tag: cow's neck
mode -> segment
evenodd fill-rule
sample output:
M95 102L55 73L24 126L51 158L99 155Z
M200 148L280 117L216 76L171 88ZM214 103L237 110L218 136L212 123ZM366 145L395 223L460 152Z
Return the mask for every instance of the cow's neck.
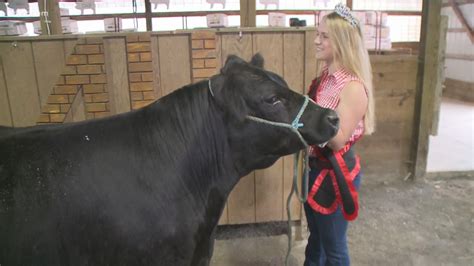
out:
M223 116L207 89L207 83L202 82L182 88L168 96L163 98L154 106L150 108L156 119L153 119L158 129L158 135L175 135L167 142L175 142L161 144L161 149L172 149L171 160L183 181L188 191L199 191L193 194L196 208L206 206L206 213L205 217L213 219L212 223L216 224L230 192L238 181L240 176L236 170L231 155Z

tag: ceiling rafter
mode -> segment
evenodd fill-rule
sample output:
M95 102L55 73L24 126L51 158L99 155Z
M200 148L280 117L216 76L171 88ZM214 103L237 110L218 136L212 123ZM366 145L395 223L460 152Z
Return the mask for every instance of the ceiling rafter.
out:
M448 0L453 10L457 17L460 21L468 36L472 44L473 43L474 45L474 35L473 31L465 18L457 3L453 0Z
M457 0L456 2L458 5L473 4L474 2L474 0ZM443 0L442 8L443 7L449 7L450 5L449 1L447 0Z

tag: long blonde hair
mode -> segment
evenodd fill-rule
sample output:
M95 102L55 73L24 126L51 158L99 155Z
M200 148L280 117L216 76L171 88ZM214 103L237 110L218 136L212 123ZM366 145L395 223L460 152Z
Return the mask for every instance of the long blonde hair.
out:
M368 101L368 105L366 113L364 117L364 134L369 135L375 131L375 110L373 93L372 70L369 57L368 52L364 45L363 36L359 25L353 26L347 21L336 13L333 12L324 17L328 30L330 41L333 47L333 60L339 64L339 65L352 73L362 81L367 91Z

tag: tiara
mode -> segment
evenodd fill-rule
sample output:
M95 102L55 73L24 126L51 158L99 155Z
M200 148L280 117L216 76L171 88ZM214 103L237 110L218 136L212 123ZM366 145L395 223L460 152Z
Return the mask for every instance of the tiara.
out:
M335 12L344 19L351 24L351 26L355 27L359 24L357 20L351 13L350 9L346 6L341 3L340 3L335 6Z

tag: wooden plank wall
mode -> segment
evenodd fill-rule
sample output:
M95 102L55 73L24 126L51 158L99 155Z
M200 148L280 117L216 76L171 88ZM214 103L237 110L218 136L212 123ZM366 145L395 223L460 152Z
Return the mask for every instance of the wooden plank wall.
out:
M38 117L42 105L44 105L51 90L64 66L65 58L72 50L75 44L76 40L42 40L40 41L26 41L4 42L0 43L1 70L0 75L0 125L21 126L25 126L34 125ZM4 99L8 99L7 104Z
M412 139L414 106L417 66L417 56L386 55L371 56L373 68L376 104L377 130L375 134L362 140L357 148L362 158L364 174L369 177L379 178L385 176L403 178L409 168L410 147L415 144ZM0 124L18 126L34 125L40 113L40 109L48 94L65 66L65 61L78 40L69 38L62 40L37 40L31 39L17 42L17 46L12 46L12 42L0 41ZM313 45L314 31L253 31L247 30L240 35L237 31L216 32L216 44L217 70L223 65L227 56L235 53L248 61L257 51L264 56L266 68L283 76L293 90L301 93L305 92L316 73L316 64ZM293 156L287 156L279 160L270 168L256 171L242 178L230 195L228 202L220 221L221 224L236 224L286 220L286 199L291 189L293 169ZM179 34L161 34L151 34L150 41L153 73L153 89L157 97L162 97L192 81L191 59L191 35L187 33ZM109 99L112 114L130 110L130 97L127 52L127 36L104 37L105 69L107 76ZM71 105L71 112L66 116L66 121L80 121L86 119L82 89ZM301 205L293 198L292 205L292 215L296 221L301 218ZM63 51L56 54L52 51Z
M366 136L356 145L356 149L361 157L363 173L368 176L372 176L378 179L398 177L403 178L408 174L408 170L411 165L410 158L410 148L415 144L412 140L417 70L417 57L409 55L390 55L384 56L376 55L372 55L371 60L373 71L375 105L376 123L376 132L370 136Z
M0 59L0 125L9 126L13 126L13 119L11 114L11 110L8 93L6 81L5 76L5 72L3 66L3 61L1 57Z
M123 36L116 38L108 38L104 40L104 48L108 87L113 88L109 90L109 101L111 112L115 114L130 111L131 109L127 63L126 40Z
M159 78L159 82L161 89L161 97L167 95L173 91L183 86L191 83L190 35L186 34L181 35L160 35L152 37L157 39L151 42L158 46L152 48L152 50L157 49L159 61L159 72L157 75Z
M35 67L31 42L19 42L15 43L0 43L0 49L2 58L3 70L5 75L5 79L10 105L13 126L23 126L30 125L34 123L40 110L40 104L38 84L37 84Z

